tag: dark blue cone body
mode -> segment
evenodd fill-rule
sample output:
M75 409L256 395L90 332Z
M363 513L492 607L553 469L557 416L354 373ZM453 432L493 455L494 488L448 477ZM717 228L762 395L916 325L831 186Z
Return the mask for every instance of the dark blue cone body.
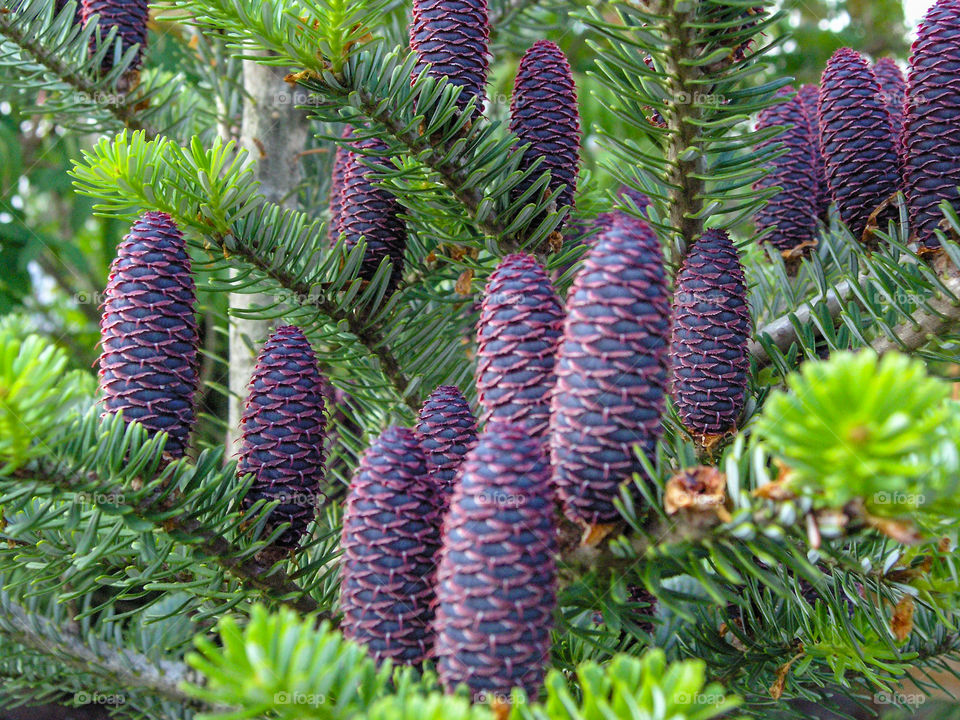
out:
M186 452L188 436L195 420L193 397L198 385L198 332L194 309L196 300L190 260L184 239L175 222L166 213L150 212L141 215L119 246L106 287L101 324L102 353L99 359L99 380L104 414L122 412L125 420L139 422L151 432L168 432L165 452L178 459Z
M902 141L904 122L904 108L906 101L906 80L896 61L888 57L879 59L875 62L873 68L875 76L881 89L881 96L890 116L899 156L902 162Z
M346 170L349 162L350 152L348 146L339 143L336 148L335 156L331 174L329 198L330 217L329 222L330 241L333 245L339 238L341 223L342 194ZM340 137L345 140L352 134L352 128L347 126Z
M388 659L401 664L419 665L429 654L433 645L434 581L440 534L440 496L428 475L425 457L415 431L390 426L364 453L350 487L344 513L342 537L343 564L341 589L342 629L344 637L366 645L377 662Z
M550 437L555 484L568 518L583 525L615 522L620 516L612 502L619 495L618 486L642 468L633 451L636 445L650 456L662 431L661 422L667 373L670 320L669 296L659 242L645 221L624 217L617 220L612 229L599 238L588 254L568 294L564 333L558 353L556 390L553 396Z
M477 424L466 399L456 386L440 386L429 395L419 414L417 429L429 472L444 495L444 505L453 491L456 474L466 454L475 446L477 438Z
M487 79L489 27L487 0L414 0L410 30L410 48L417 53L419 61L414 71L416 77L430 63L430 75L447 78L449 82L462 88L456 104L463 110L471 98L476 98L476 114L482 113Z
M791 253L816 244L818 196L816 143L801 98L796 97L762 111L756 124L758 130L774 126L788 126L787 130L773 139L759 144L761 148L771 144L782 143L786 153L768 163L768 173L754 184L754 188L761 191L774 186L782 188L755 214L755 222L758 233L773 228L763 241L772 245L783 253ZM780 90L784 95L793 91L790 87Z
M580 164L579 149L581 133L577 96L570 66L561 49L551 41L542 40L533 44L521 60L515 80L514 91L510 109L510 130L518 137L520 146L531 143L519 167L526 170L540 157L545 158L533 177L519 184L512 192L512 197L517 198L527 191L538 176L549 170L551 174L550 190L566 185L557 200L558 207L573 206ZM536 203L540 198L531 198Z
M797 95L801 102L809 126L814 155L816 182L816 215L826 222L832 200L826 177L826 166L820 145L820 133L818 112L819 98L819 86L812 84L805 84L799 90Z
M490 277L486 287L477 328L477 386L484 424L494 419L524 424L533 436L540 437L546 432L550 413L550 399L555 383L555 354L561 333L563 317L562 306L543 267L532 255L512 254L503 259Z
M938 205L945 199L960 211L960 197L957 192L960 181L960 59L960 0L938 0L925 16L914 44L908 75L908 90L904 134L905 189L910 213L911 228L922 245L929 248L939 246L934 231L944 217Z
M395 288L402 276L407 235L405 223L401 216L402 207L395 197L387 190L374 184L374 172L361 161L362 156L369 162L371 156L350 153L343 175L338 231L345 235L345 246L352 249L363 237L366 242L366 250L360 276L368 280L372 278L384 258L389 258L393 265L388 288L389 292ZM356 142L357 148L375 152L387 147L375 138ZM385 167L391 167L386 159L375 160Z
M149 4L147 0L81 0L80 15L84 26L93 15L99 15L99 26L102 39L106 39L107 34L111 28L117 27L117 35L121 40L124 52L133 45L139 45L138 55L132 66L135 68L140 66L148 35ZM112 66L112 52L108 52L104 59L105 70ZM90 43L96 42L94 37Z
M674 297L672 339L671 344L672 394L678 414L687 430L697 437L722 436L735 428L744 404L749 366L748 349L751 327L743 268L734 245L725 231L710 229L691 245L676 278Z
M278 547L297 548L323 497L320 490L324 477L324 440L326 427L324 395L325 383L318 369L315 355L302 331L294 326L284 326L277 329L263 345L253 372L241 424L241 448L239 454L238 471L239 475L254 474L254 479L243 501L247 508L260 499L280 501L270 518L270 527L275 528L285 521L291 526L275 541Z
M880 87L869 63L858 53L848 48L841 48L831 57L822 76L819 109L821 147L826 163L828 184L839 214L855 238L861 239L871 214L897 191L899 178L897 147L888 111L881 95ZM880 217L895 217L895 209L891 205L890 211Z
M437 578L437 670L443 686L450 692L464 682L478 701L508 698L511 688L519 686L532 698L537 697L549 656L556 581L554 507L547 459L541 442L530 437L521 426L494 421L483 433L476 448L467 456L444 526L444 542Z

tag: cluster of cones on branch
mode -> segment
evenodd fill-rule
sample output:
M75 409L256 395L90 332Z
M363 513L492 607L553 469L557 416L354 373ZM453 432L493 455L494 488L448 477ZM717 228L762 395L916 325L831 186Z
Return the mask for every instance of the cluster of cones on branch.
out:
M781 188L756 218L758 231L768 231L764 239L790 260L796 260L817 244L817 218L826 219L830 203L835 204L839 218L856 238L873 247L873 231L899 219L897 192L905 196L912 236L922 254L934 251L940 246L935 232L944 220L940 204L945 201L960 209L960 64L960 0L938 0L927 12L913 46L906 79L894 61L886 57L873 64L849 47L836 51L827 64L819 86L805 84L795 94L789 86L780 92L790 99L763 112L758 121L758 129L776 125L789 126L785 133L764 143L782 143L785 153L770 163L769 173L757 183L757 189Z

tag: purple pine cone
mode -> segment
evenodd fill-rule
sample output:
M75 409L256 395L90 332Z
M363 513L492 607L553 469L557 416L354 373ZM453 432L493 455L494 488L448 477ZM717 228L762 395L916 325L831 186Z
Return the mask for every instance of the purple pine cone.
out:
M906 81L902 72L894 59L886 57L878 60L874 63L873 70L881 90L881 96L890 116L891 122L898 151L898 156L902 158L902 145L904 118L904 108L906 101Z
M417 429L430 473L443 492L445 502L453 492L455 477L466 454L475 446L477 439L477 425L466 399L456 386L440 386L429 395L420 412Z
M734 429L744 404L749 364L747 349L751 328L743 268L735 248L727 233L711 228L690 246L675 282L673 327L671 344L672 392L678 414L687 430L699 437L721 436Z
M933 232L944 218L938 204L947 199L960 212L960 199L957 188L960 184L960 0L938 0L925 16L914 44L908 76L908 90L904 134L904 165L905 187L910 213L911 227L923 247L932 248L940 246Z
M476 382L484 424L493 419L525 424L532 437L540 437L546 432L550 413L550 399L555 383L555 353L560 338L563 316L562 306L542 265L531 255L513 254L505 257L491 275L487 284L477 327L477 367Z
M349 162L350 151L346 144L337 144L331 175L331 179L329 195L329 206L330 210L329 229L331 244L335 244L338 239L341 225L341 216L343 186L345 173ZM353 132L352 127L348 125L344 129L341 135L341 139L345 140L349 138Z
M363 455L350 487L344 513L342 539L343 562L341 591L342 629L345 637L366 645L377 662L387 659L403 664L418 665L428 656L433 646L434 578L440 539L440 498L428 475L424 453L414 431L393 426L385 430Z
M573 207L580 162L579 149L581 133L577 96L571 68L562 50L554 42L543 40L535 42L521 59L515 80L514 91L510 109L510 130L518 137L520 146L531 143L519 167L524 170L530 167L537 158L543 157L544 161L532 177L518 185L510 194L513 199L519 198L541 174L549 170L551 174L550 190L566 185L557 200L558 207ZM530 198L535 203L540 198Z
M76 23L82 22L82 4L80 0L77 0L75 7L73 22ZM69 0L55 0L55 15L58 15L66 6Z
M633 449L637 446L650 456L662 431L661 420L667 375L670 318L669 297L661 250L655 235L644 221L626 216L617 219L612 229L599 238L587 256L568 294L564 335L558 351L557 384L552 403L550 435L555 483L568 518L583 525L615 522L620 516L613 503L618 494L618 486L642 469Z
M198 330L194 310L196 300L190 260L183 235L169 215L159 212L149 212L141 215L120 244L107 283L101 323L101 355L99 361L99 380L104 414L122 412L125 420L139 422L151 432L168 432L165 451L175 459L185 455L188 436L195 420L193 397L198 385Z
M488 70L488 47L489 33L487 0L414 0L410 28L410 48L418 54L418 63L414 71L415 78L427 64L431 65L430 74L438 78L445 77L450 83L463 88L457 100L458 107L463 110L471 98L476 98L475 115L482 114Z
M345 245L348 249L354 247L362 237L366 239L366 251L360 274L366 280L372 279L383 259L389 257L393 266L388 287L388 293L395 289L403 272L407 235L405 222L401 216L402 207L389 191L375 184L372 170L364 164L361 158L370 163L371 156L350 153L343 173L338 230L345 235ZM370 151L385 150L387 145L374 138L356 142L356 147ZM393 168L384 157L375 162L385 168Z
M277 547L296 548L314 516L317 505L324 499L320 489L325 472L323 447L326 425L324 410L324 381L319 372L315 355L303 332L296 326L284 326L277 329L263 345L253 372L241 424L242 438L238 467L239 475L252 473L255 477L243 501L247 508L260 499L280 501L270 519L271 529L286 521L292 525L276 540Z
M782 144L785 150L784 154L771 161L768 167L769 172L754 184L754 189L761 190L776 186L782 188L754 216L758 233L773 227L773 231L762 239L785 254L794 254L816 245L816 220L818 207L816 146L810 124L800 98L794 97L787 102L778 104L761 112L757 124L757 130L775 126L788 126L787 130L774 138L759 144L758 149L771 144ZM794 91L788 87L781 90L779 94L788 94Z
M888 112L881 95L880 87L868 62L858 52L842 47L830 59L822 76L819 106L819 119L822 149L826 163L828 183L840 216L855 238L861 238L867 227L871 214L897 191L899 172L896 144ZM880 217L894 217L887 212Z
M820 133L818 112L819 98L819 86L812 84L804 84L799 90L796 96L800 99L810 130L811 140L813 147L816 176L816 215L826 223L829 215L829 210L832 200L826 177L826 166L820 145Z
M99 15L99 28L102 39L106 39L107 34L111 28L117 27L117 37L121 39L123 51L134 45L139 45L137 56L132 65L133 69L140 66L147 40L147 25L149 18L148 0L81 0L81 9L80 14L84 27L93 15ZM111 50L104 58L104 69L107 70L112 67L113 55ZM91 41L91 48L94 48L95 36Z
M464 682L478 701L509 697L510 689L520 686L534 699L541 686L550 648L550 633L555 602L555 557L557 546L549 468L542 444L516 425L494 421L483 433L476 448L466 458L444 527L444 543L437 578L437 669L441 682L449 692Z

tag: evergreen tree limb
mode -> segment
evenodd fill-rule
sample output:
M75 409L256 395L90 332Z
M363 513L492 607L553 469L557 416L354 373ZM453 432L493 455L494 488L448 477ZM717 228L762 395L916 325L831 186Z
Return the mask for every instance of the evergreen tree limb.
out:
M124 647L118 647L90 634L83 638L67 624L34 612L14 600L4 592L0 592L0 628L5 636L15 643L24 646L82 673L98 677L121 693L130 690L140 691L193 708L200 708L203 704L179 689L181 683L194 677L194 673L183 662L167 660L152 660L140 652Z
M184 537L190 538L189 545L214 562L235 578L245 587L259 592L275 601L305 613L318 612L319 606L309 594L292 581L282 568L272 569L273 563L258 556L251 557L222 537L208 533L197 519L182 514L168 518L160 526L152 519L157 512L172 508L173 493L164 493L162 498L148 498L131 506L134 516L155 524L158 529L168 533L176 533L181 543ZM64 465L50 458L40 458L32 470L25 468L17 471L12 477L24 480L38 481L68 492L82 491L92 483L99 487L103 494L123 497L126 489L121 485L105 481L89 472L86 477L79 477Z

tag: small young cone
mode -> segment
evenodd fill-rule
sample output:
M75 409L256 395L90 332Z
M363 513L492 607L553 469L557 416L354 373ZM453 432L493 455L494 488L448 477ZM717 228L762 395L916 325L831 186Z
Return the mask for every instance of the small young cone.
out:
M938 0L927 13L920 27L910 60L904 133L904 178L912 231L924 248L937 248L939 244L934 232L944 219L939 204L946 200L960 212L960 196L957 191L960 181L960 50L960 0Z
M345 637L365 645L377 662L389 659L399 664L420 665L433 647L434 579L440 536L440 496L428 475L425 456L414 431L393 426L387 429L364 453L350 487L344 513L341 545L343 554L341 593L342 621L340 627Z
M444 525L444 542L437 578L436 656L438 673L444 688L451 692L462 683L467 685L476 701L508 700L512 687L521 687L534 699L543 681L544 669L549 657L552 617L556 602L556 534L549 468L542 443L515 424L494 422L486 428L474 450L467 456Z
M898 191L899 165L896 140L879 85L869 63L858 53L848 48L841 48L831 57L822 76L818 115L822 150L826 163L828 184L840 216L855 238L861 239L872 214ZM897 215L893 205L881 215L881 220Z
M712 229L707 231L691 245L676 278L674 297L671 350L672 394L678 414L688 431L705 442L734 430L744 404L749 363L747 349L751 329L744 274L737 252L727 233L721 230Z
M324 381L318 369L315 355L302 331L294 326L284 326L277 329L264 344L259 354L249 386L249 392L241 422L241 448L239 454L238 471L239 475L254 474L254 480L243 501L247 508L260 499L280 501L271 515L268 531L286 521L291 525L276 541L277 547L294 548L298 546L319 505L324 499L321 488L325 472L323 443L326 429L324 410Z
M542 265L532 255L512 254L504 258L491 275L486 287L477 328L477 386L484 424L495 419L525 424L532 436L539 437L546 432L550 411L550 399L555 383L555 355L561 332L563 316L562 306Z
M99 380L104 414L122 412L125 421L139 421L148 431L169 433L164 452L177 459L186 453L188 436L195 420L194 397L198 384L198 330L195 314L195 289L184 237L170 216L159 211L141 214L119 246L106 286L101 323L102 354L99 359Z
M466 399L456 386L440 386L428 397L419 414L417 429L427 462L428 470L442 492L445 505L453 491L456 474L466 454L475 446L477 439L477 425Z
M616 522L620 516L613 503L619 495L619 485L643 470L634 450L637 446L650 457L662 432L661 419L667 375L670 318L669 295L660 244L646 222L626 216L617 219L612 229L599 238L588 254L567 296L567 314L557 360L557 386L553 396L550 433L554 480L567 517L584 526Z

